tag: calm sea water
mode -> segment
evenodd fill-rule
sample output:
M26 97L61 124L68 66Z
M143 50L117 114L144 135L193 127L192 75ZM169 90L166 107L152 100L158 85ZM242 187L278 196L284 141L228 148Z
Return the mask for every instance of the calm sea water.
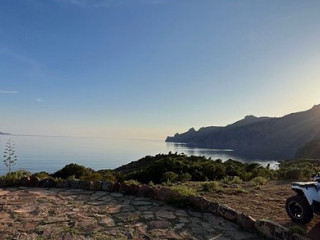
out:
M184 153L188 155L196 155L210 157L213 159L220 159L224 160L232 159L244 162L248 160L235 155L232 151L226 150L193 148L189 148L182 144L165 143L163 140L141 140L119 139L94 138L58 137L22 136L6 136L2 135L0 138L0 150L2 155L6 143L10 137L14 141L16 153L18 159L16 164L12 170L22 169L33 172L44 171L52 173L60 169L70 163L77 163L96 170L103 169L112 169L139 159L147 155L155 155L159 153L164 153L173 152ZM265 165L269 163L274 167L277 161L259 161L258 159L254 162L259 162ZM0 174L4 174L7 170L1 160L0 167Z

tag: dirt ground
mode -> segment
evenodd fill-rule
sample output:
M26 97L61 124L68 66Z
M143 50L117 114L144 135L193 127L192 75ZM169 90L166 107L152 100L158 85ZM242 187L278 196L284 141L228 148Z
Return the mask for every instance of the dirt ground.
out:
M246 183L230 185L222 185L222 192L203 192L200 183L191 183L200 193L208 199L213 200L226 205L236 210L250 215L256 219L267 219L272 220L285 226L290 227L297 224L292 222L288 216L285 209L285 203L287 198L296 194L291 189L291 182L278 181L274 181L258 187L250 183ZM319 239L320 233L320 216L315 215L313 221L306 225L297 225L306 231L308 237L313 240Z

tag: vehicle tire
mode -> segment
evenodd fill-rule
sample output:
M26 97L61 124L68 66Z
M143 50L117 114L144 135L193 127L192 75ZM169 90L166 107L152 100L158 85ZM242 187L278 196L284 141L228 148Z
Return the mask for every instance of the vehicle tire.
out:
M313 212L307 200L304 196L297 195L291 197L287 199L286 204L286 209L287 213L292 220L297 223L304 224L308 223L312 220L313 216Z

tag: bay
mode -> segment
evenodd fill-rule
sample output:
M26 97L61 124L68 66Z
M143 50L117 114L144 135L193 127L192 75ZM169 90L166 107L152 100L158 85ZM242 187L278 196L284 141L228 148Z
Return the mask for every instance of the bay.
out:
M0 147L1 155L4 151L6 142L10 139L14 140L16 153L18 160L12 170L23 169L32 172L46 171L52 173L62 168L66 165L72 163L77 163L96 170L103 169L113 169L129 162L138 160L147 155L155 155L161 153L175 152L179 153L183 153L187 155L193 155L209 157L213 159L221 159L224 161L231 159L243 162L247 162L249 160L236 155L233 151L218 149L190 148L183 144L167 143L162 140L136 139L120 139L81 137L63 137L41 136L14 136L0 135ZM271 164L271 167L276 167L277 161L263 161L256 159L249 162L260 162L263 165ZM4 164L0 164L0 174L6 173L6 168Z

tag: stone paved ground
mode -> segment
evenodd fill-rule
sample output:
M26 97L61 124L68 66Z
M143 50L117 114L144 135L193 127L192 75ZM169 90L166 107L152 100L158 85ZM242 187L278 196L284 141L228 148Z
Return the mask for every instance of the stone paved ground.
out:
M44 239L69 240L74 239L80 240L99 239L109 240L124 239L202 239L223 240L227 239L236 240L253 240L260 239L256 234L243 231L235 224L208 213L203 213L175 208L158 201L130 196L124 196L120 193L94 192L79 190L24 188L11 188L9 189L0 189L0 239L33 239L37 240Z

